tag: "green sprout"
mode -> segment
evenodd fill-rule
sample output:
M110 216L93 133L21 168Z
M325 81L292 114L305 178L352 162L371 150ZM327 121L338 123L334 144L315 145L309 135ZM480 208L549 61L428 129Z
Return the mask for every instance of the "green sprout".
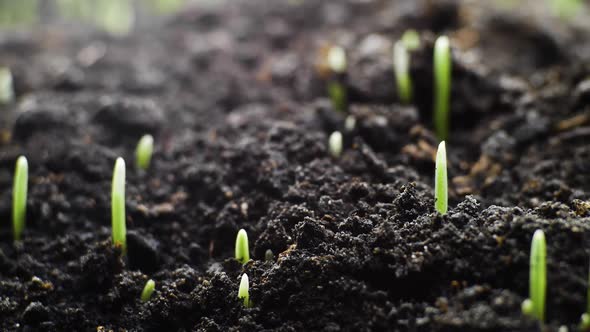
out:
M14 94L13 79L12 74L9 68L5 67L0 67L0 104L8 104L12 102L14 98Z
M274 261L274 254L272 250L271 249L267 249L265 253L265 261Z
M581 12L583 4L583 0L550 0L550 8L554 14L562 19L567 21L573 19L575 15Z
M330 135L329 140L329 151L333 158L338 158L341 156L343 148L343 138L342 134L338 131L335 131Z
M401 38L401 41L405 47L408 51L413 51L417 49L421 46L420 36L418 32L412 29L408 29L410 30L405 31Z
M141 294L141 300L142 302L146 302L150 300L155 289L155 282L151 279L146 282L146 283Z
M435 102L434 117L434 124L437 137L441 140L445 140L448 138L449 130L449 113L450 103L451 81L451 68L452 64L451 59L451 52L449 39L445 36L441 36L436 40L434 48L434 78L435 82L434 95Z
M439 144L436 156L435 173L435 208L438 212L442 214L446 214L448 207L448 186L447 169L447 165L446 148L445 141L443 141Z
M590 331L590 273L589 271L588 278L587 299L587 303L586 312L581 316L580 329L582 331Z
M343 48L336 46L329 49L327 58L328 66L333 73L337 76L331 80L328 85L328 93L335 109L345 113L347 101L347 92L344 85L342 83L342 77L346 74L347 66L347 61L346 54Z
M120 246L125 253L126 249L126 230L125 197L125 162L122 157L118 157L115 163L112 182L111 206L112 218L112 238L114 246Z
M136 167L143 170L148 170L151 160L153 151L153 145L154 141L152 135L144 135L140 140L135 151L136 163Z
M410 103L412 98L412 82L410 76L409 70L410 64L410 57L407 49L403 42L398 41L394 44L393 51L393 56L394 74L395 74L398 92L398 95L401 101L406 104Z
M28 184L28 163L26 157L21 156L17 159L13 185L13 204L12 208L13 232L14 240L18 241L21 239L25 224Z
M247 233L244 229L240 229L237 235L235 247L235 256L236 260L237 260L243 264L246 264L250 260L249 249L249 245Z
M347 132L351 132L355 130L356 126L356 118L352 115L350 115L346 117L345 121L344 126Z
M522 312L526 315L530 316L542 323L544 322L545 314L546 280L546 243L545 236L542 230L538 229L534 233L531 244L529 279L529 298L522 302Z
M249 279L247 275L248 274L243 274L241 278L241 279L238 292L238 298L243 300L244 305L247 309L251 307L251 305L249 297Z

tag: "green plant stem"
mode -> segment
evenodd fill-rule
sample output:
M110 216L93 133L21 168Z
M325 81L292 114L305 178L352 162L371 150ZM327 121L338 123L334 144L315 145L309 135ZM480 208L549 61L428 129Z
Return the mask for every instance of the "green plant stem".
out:
M20 156L17 160L15 170L13 186L13 204L12 208L13 232L14 240L17 241L21 240L22 234L24 230L26 217L26 210L28 186L28 161L24 156Z
M136 160L136 167L145 171L149 168L153 152L153 145L154 141L152 135L144 135L140 140L138 144L135 152Z
M412 99L412 82L410 76L409 70L410 64L410 57L409 53L407 49L402 42L399 41L395 43L393 50L393 54L394 72L395 74L398 92L398 95L401 101L406 104L410 103Z
M530 295L529 295L533 305L533 316L542 323L545 317L546 280L546 243L545 236L542 230L536 230L533 236L531 246L530 263L529 288Z
M146 282L146 283L141 294L141 300L142 302L146 302L150 300L153 293L155 289L155 282L151 279Z
M120 246L125 253L126 249L126 229L125 196L125 162L120 156L115 163L112 182L111 207L112 217L112 238L114 246Z
M251 307L251 305L249 297L249 279L247 274L243 274L241 278L240 285L239 284L238 298L243 300L244 305L247 309Z
M246 264L250 260L249 251L249 245L247 233L244 229L240 229L238 233L236 238L235 251L235 256L236 260L237 260L243 264Z
M447 165L446 148L445 141L443 141L439 144L436 156L435 173L435 208L438 212L442 214L446 214L448 209L448 186L447 169Z
M451 52L449 39L445 36L441 36L436 40L434 50L434 78L435 82L434 95L435 102L434 119L435 131L439 140L447 140L449 133L449 113L450 103L451 81Z

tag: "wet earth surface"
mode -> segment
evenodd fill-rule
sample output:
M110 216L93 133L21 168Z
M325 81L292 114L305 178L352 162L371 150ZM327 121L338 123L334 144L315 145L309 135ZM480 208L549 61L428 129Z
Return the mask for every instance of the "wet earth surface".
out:
M185 9L163 27L116 38L95 31L88 36L76 31L50 30L0 36L0 63L13 71L17 101L0 109L0 294L0 331L538 331L538 325L521 314L520 304L528 295L528 264L531 235L537 228L546 231L548 256L547 330L556 330L563 325L574 331L585 308L590 241L590 146L590 78L585 46L590 34L562 22L555 26L512 13L443 1L290 1L248 0L211 8ZM453 44L453 70L451 134L447 143L451 209L443 217L433 209L434 160L437 142L432 129L432 48L435 37L447 33ZM415 101L405 106L397 98L391 58L392 43L409 27L420 31L422 46L411 54ZM127 255L112 247L110 240L110 189L113 164L118 155L127 159ZM22 243L13 243L11 229L11 189L14 163L21 153L29 158L30 174L27 222ZM348 114L337 112L325 96L329 76L324 59L330 45L341 45L348 51ZM138 139L145 133L154 134L156 147L151 168L145 172L135 169L132 155ZM233 259L235 237L240 227L248 231L252 261L243 266ZM335 129L343 131L345 149L340 159L329 157L327 138ZM252 308L244 308L236 294L242 273L249 274ZM148 278L157 282L152 300L142 304L140 293ZM355 116L356 128L344 129L347 114ZM264 259L269 248L275 257Z

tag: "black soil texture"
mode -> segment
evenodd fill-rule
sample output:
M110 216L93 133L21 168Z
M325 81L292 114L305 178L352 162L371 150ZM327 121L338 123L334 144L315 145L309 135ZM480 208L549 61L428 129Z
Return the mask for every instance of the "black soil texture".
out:
M528 297L530 241L535 230L543 229L547 238L548 281L545 331L575 331L585 307L590 253L590 43L590 31L569 21L518 9L497 9L489 2L357 0L322 1L235 0L216 6L194 6L177 13L165 25L117 38L98 31L70 29L36 29L30 32L0 34L0 64L12 68L16 100L0 110L0 331L540 331L539 324L521 314L521 302ZM438 143L432 126L433 82L433 46L437 35L449 35L452 46L451 134L447 142L450 210L443 216L434 210L434 160ZM127 253L111 244L110 190L114 161L119 155L127 161ZM409 106L399 101L392 69L392 45L409 28L419 31L422 45L410 55L415 98ZM11 211L13 167L19 154L27 156L30 168L26 226L22 242L12 241ZM325 62L326 51L335 44L347 49L348 71L341 79L349 94L347 112L335 111L325 89L332 78ZM134 164L134 149L140 137L148 133L155 137L155 151L150 169L140 172ZM234 259L235 236L241 227L249 233L251 260L243 266ZM336 129L344 133L344 150L340 158L330 157L327 138ZM242 273L249 274L252 308L245 308L236 295ZM148 303L139 301L146 280L153 279L157 288ZM344 127L347 115L357 119L353 130Z

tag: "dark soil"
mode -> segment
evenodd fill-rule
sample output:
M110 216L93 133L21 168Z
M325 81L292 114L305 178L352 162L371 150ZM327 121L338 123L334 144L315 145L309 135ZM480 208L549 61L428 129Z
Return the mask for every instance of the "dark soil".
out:
M564 324L574 331L585 308L590 241L590 108L590 85L586 46L590 33L567 23L526 17L508 11L498 12L483 4L466 6L444 1L304 1L245 0L214 8L185 10L164 26L121 38L51 29L22 34L1 34L0 63L12 67L18 101L0 111L0 250L0 331L536 331L537 324L521 315L520 304L528 295L528 254L533 231L543 229L548 239L548 330L556 330ZM453 42L452 132L448 144L451 210L443 217L433 210L434 156L437 142L432 132L432 46L436 35L447 33ZM326 98L326 72L319 59L330 44L344 45L349 55L349 112L357 117L357 129L345 134L346 148L340 160L330 159L326 144L330 132L343 128L344 115L334 111ZM397 100L391 66L391 45L408 28L419 29L424 43L412 56L412 72L416 95L415 106L402 106ZM124 257L110 244L110 186L114 160L119 155L127 159L128 254ZM12 242L10 218L12 171L19 154L29 157L30 177L27 224L22 243ZM147 132L155 135L156 150L151 168L144 174L133 169L133 151L140 136ZM232 258L238 229L248 230L253 260L243 267ZM252 308L246 310L236 296L242 272L250 275ZM156 293L144 304L138 298L148 277L156 281ZM273 250L275 261L264 261L267 248Z

